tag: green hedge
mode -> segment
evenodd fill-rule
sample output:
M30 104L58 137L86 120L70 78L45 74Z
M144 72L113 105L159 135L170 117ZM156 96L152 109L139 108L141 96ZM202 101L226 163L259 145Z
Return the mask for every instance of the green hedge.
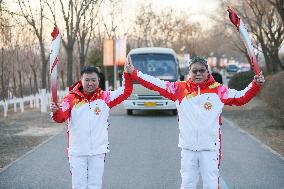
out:
M246 71L248 72L243 72L237 73L233 76L231 78L228 84L229 88L239 90L241 90L248 86L251 82L253 80L254 74L252 71Z

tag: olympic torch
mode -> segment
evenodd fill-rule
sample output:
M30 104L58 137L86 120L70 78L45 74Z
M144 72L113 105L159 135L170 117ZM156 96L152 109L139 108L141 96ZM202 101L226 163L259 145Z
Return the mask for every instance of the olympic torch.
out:
M229 5L227 10L229 13L229 17L231 21L236 27L240 34L241 38L243 41L246 47L250 63L255 74L258 75L260 72L261 71L258 65L256 57L254 53L254 50L251 39L250 38L245 26L243 22L237 14L235 10L230 6Z
M57 103L57 70L58 58L58 54L60 46L61 36L59 30L57 26L55 26L53 32L51 33L52 39L53 37L50 50L50 77L51 95L52 100L56 105Z

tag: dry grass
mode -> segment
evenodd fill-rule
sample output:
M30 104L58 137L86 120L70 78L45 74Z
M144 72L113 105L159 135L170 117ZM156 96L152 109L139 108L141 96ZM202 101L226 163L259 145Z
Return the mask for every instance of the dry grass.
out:
M8 117L6 118L0 117L0 169L10 163L35 147L51 136L55 135L59 133L66 128L62 125L57 124L52 121L47 113L40 113L39 110L34 110L26 109L25 113L17 113L9 112Z
M266 82L261 92L260 97L266 102L268 106L267 111L266 113L273 117L281 122L281 125L284 130L284 71L283 71L271 76L266 77Z

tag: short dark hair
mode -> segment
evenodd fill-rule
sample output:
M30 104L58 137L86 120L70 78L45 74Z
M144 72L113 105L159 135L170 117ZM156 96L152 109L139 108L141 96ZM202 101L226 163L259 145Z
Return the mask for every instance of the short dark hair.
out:
M196 63L198 63L203 64L206 68L208 71L208 66L206 58L200 56L196 56L192 58L190 62L189 69L191 69L191 66Z
M99 77L99 72L96 67L92 66L86 66L82 68L81 73L81 77L83 74L87 74L96 73Z

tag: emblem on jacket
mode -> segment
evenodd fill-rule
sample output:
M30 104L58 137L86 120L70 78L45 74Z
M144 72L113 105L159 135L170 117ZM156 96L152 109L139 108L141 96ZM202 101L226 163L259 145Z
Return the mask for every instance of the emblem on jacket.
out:
M96 115L99 115L101 111L99 107L96 107L94 110L94 111Z
M210 110L212 109L212 104L209 100L209 98L208 96L206 103L205 101L204 106L205 110L209 111Z

